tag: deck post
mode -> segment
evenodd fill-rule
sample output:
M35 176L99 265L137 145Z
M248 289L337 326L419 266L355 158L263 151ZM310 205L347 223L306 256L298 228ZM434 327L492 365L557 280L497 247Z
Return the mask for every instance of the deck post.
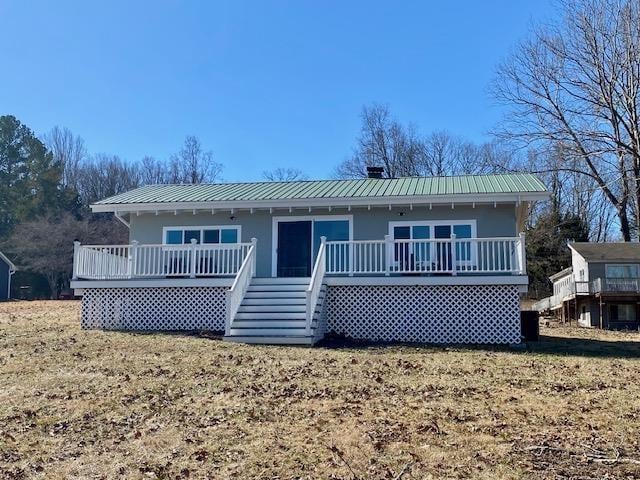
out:
M190 278L195 278L196 276L196 250L197 240L194 238L191 239L190 254L191 261L190 268Z
M73 264L73 270L72 279L77 281L78 277L77 271L79 266L78 264L80 245L81 245L80 241L75 240L77 241L74 241Z
M225 336L230 336L231 328L231 290L229 289L227 290L226 291L226 297L225 295L226 303L225 328Z
M519 250L520 274L525 276L527 273L526 258L525 237L525 233L521 232L519 235Z
M129 252L127 259L127 267L128 271L127 274L128 278L133 278L135 275L135 265L137 262L137 250L139 242L135 240L133 240L130 245Z
M456 276L457 274L457 262L456 239L456 234L452 232L451 235L451 272L452 276Z
M393 242L390 234L384 235L385 247L385 276L390 276L391 264L393 257Z
M251 243L253 250L253 254L251 262L251 267L252 269L251 276L254 277L256 276L256 272L257 252L257 238L253 237L255 238L251 238Z

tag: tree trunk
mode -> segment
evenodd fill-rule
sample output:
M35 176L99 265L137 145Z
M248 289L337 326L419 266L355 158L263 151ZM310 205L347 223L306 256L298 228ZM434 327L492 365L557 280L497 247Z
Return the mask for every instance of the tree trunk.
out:
M625 205L616 205L617 213L619 218L620 224L620 229L624 242L631 242L631 233L630 222L629 222L627 209Z

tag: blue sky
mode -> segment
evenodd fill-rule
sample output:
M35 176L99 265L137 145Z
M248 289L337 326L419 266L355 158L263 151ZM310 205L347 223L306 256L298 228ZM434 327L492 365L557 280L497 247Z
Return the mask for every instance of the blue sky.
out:
M296 167L315 178L329 177L339 162L351 153L360 125L361 106L375 102L388 104L398 120L415 123L422 133L443 129L479 142L488 139L487 132L501 116L487 92L496 67L534 22L547 20L553 14L552 0L518 1L331 1L107 1L101 2L0 0L0 38L3 72L0 76L0 114L13 114L41 135L55 125L65 126L84 138L91 153L113 153L133 162L147 155L163 159L179 149L186 135L196 135L225 167L223 175L226 181L259 179L263 170L278 167Z

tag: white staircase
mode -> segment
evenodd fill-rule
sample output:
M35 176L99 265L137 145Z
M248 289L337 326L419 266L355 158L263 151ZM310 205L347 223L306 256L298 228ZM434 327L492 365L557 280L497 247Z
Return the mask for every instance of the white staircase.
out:
M306 292L311 278L252 278L248 288L241 302L225 338L226 341L258 344L287 344L312 345L322 337L322 333L319 329L319 318L326 286L322 288L314 314L311 330L307 331Z

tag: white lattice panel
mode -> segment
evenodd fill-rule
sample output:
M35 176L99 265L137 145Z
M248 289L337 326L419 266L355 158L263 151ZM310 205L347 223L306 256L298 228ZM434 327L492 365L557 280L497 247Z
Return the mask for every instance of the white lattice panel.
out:
M519 295L517 286L511 285L419 286L329 286L327 297L327 313L328 331L351 338L375 341L395 341L429 343L493 343L508 344L520 342L520 328Z
M123 288L85 289L82 300L82 327L89 329L94 328L132 330L198 330L223 331L226 317L226 287L159 287L157 288Z

